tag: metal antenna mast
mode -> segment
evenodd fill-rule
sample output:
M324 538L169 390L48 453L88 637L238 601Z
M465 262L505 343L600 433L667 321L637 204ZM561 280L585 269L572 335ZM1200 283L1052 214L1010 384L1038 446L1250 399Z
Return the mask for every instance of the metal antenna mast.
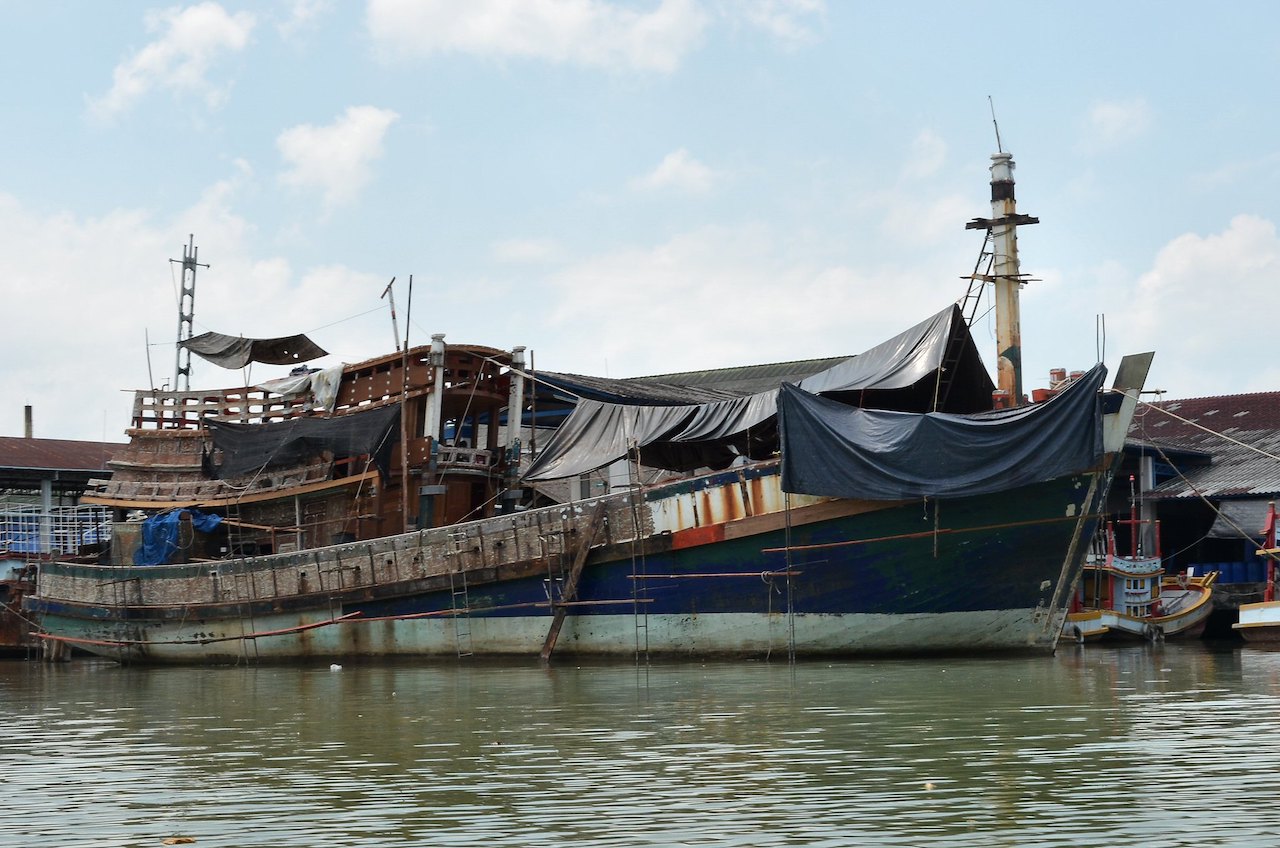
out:
M173 391L189 391L191 366L190 361L190 351L182 344L193 337L193 324L196 272L197 266L209 268L207 264L202 265L197 262L198 249L194 245L194 235L190 234L188 246L184 246L182 265L182 279L179 306L179 313ZM180 260L169 259L172 264Z
M988 97L990 109L992 115L993 125L997 142L998 153L1003 153L1003 150L999 133L998 125L995 114L993 100L990 94Z

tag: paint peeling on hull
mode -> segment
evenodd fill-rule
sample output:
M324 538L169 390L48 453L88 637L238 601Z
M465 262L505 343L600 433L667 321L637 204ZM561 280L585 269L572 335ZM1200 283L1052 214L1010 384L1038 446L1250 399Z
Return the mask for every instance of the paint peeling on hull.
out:
M882 504L804 498L788 515L766 510L781 494L753 497L751 491L778 487L776 474L748 481L727 472L699 490L739 502L732 521L673 527L677 501L701 495L690 486L648 493L639 510L625 493L605 500L605 528L589 554L556 651L594 655L681 654L761 655L794 649L799 656L1052 650L1063 625L1065 599L1081 568L1073 540L1092 534L1106 473L1079 475L1021 488L1015 492L929 503ZM537 655L565 591L568 559L589 515L589 503L454 527L444 550L429 532L290 555L218 563L215 583L208 564L110 569L111 584L99 567L49 563L41 576L39 596L27 601L50 635L102 655L129 662L217 663L357 656ZM526 530L552 539L547 556L517 559L518 554L539 549Z

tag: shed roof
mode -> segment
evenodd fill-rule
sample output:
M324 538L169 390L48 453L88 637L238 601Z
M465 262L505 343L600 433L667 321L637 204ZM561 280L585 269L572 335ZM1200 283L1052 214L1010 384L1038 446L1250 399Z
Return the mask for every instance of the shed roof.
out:
M1280 392L1260 392L1164 401L1139 410L1130 429L1129 437L1144 442L1179 470L1182 474L1160 484L1149 494L1156 498L1185 498L1202 496L1217 498L1259 497L1280 494L1280 460L1272 457L1280 457ZM1207 464L1186 452L1208 454L1213 459Z
M0 437L0 474L7 470L26 469L103 472L107 470L107 460L124 445L117 443L12 437Z

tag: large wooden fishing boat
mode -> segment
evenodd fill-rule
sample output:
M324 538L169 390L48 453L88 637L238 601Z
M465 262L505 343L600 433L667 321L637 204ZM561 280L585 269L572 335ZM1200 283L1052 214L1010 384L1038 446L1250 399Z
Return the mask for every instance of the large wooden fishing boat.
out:
M114 477L92 501L118 511L110 564L43 563L36 592L23 602L49 645L72 645L125 662L220 663L376 656L551 655L553 651L600 655L834 655L995 651L1052 652L1098 521L1151 354L1126 357L1109 392L1101 364L1043 403L1021 404L1015 227L1036 221L1015 211L1010 155L993 155L992 216L969 224L988 233L992 281L1001 307L999 389L986 373L960 307L953 305L863 353L749 390L709 390L674 380L622 381L529 372L523 351L433 342L327 372L304 372L262 389L138 393L128 447L113 461ZM259 341L263 357L306 347L296 339ZM219 337L196 343L215 356L237 341ZM239 354L255 357L254 340L241 340ZM591 481L609 484L600 495L582 490ZM652 482L640 469L665 471Z

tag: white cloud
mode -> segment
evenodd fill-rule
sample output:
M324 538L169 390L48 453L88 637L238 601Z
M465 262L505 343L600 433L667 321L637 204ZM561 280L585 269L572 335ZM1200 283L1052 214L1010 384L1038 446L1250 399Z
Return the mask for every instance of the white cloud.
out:
M910 157L904 169L905 176L912 179L923 179L937 174L946 163L948 147L945 141L933 131L927 129L920 132L912 142L910 150Z
M502 58L525 58L598 67L671 73L700 41L710 20L695 0L662 0L646 12L597 0L470 0L460 3L453 0L369 0L366 24L376 44L399 56L455 52Z
M1264 369L1274 358L1269 341L1269 320L1280 285L1280 243L1274 222L1251 215L1238 215L1223 232L1205 236L1189 233L1175 238L1159 251L1151 268L1141 275L1122 317L1123 342L1128 351L1155 350L1154 381L1172 397L1213 395L1231 391L1276 390L1274 383L1267 384ZM1118 315L1111 318L1114 347Z
M400 117L395 111L370 106L354 106L327 126L300 125L283 131L276 139L277 146L288 167L279 178L284 184L303 189L314 189L322 191L326 208L330 210L354 198L372 178L371 163L382 156L384 138L389 128Z
M787 43L796 44L807 42L815 38L813 19L824 17L826 6L824 0L729 0L720 4L721 13L731 19L739 19Z
M493 243L491 247L493 258L500 262L514 264L535 264L556 260L562 253L560 245L554 241L545 239L511 239Z
M1113 149L1133 141L1147 132L1153 120L1150 106L1141 97L1125 101L1104 101L1095 103L1091 108L1087 117L1082 145L1085 149L1096 151Z
M232 209L242 187L238 177L209 186L194 206L165 221L138 209L117 209L92 219L65 212L44 214L0 193L0 299L9 315L22 317L5 327L5 367L0 370L0 435L20 435L22 405L33 405L36 437L123 441L132 401L131 389L147 387L150 374L157 384L173 381L177 319L178 261L193 232L202 267L198 269L194 329L267 337L307 332L333 355L318 364L359 361L390 349L390 332L381 313L328 330L317 329L377 308L385 279L339 266L296 270L283 258L254 256L255 229ZM243 373L226 371L196 358L193 362L192 387L242 386ZM252 379L279 375L268 366L256 366Z
M650 246L640 246L591 257L549 276L551 310L542 323L546 330L537 360L549 369L627 376L851 354L862 351L944 307L957 293L926 269L904 270L896 266L814 265L762 226L708 227ZM584 361L584 350L599 356L597 361Z
M91 115L100 119L108 119L127 109L153 90L160 89L184 95L193 94L203 96L209 107L216 107L226 96L225 88L213 84L206 78L211 66L223 54L243 50L255 25L255 17L246 11L231 15L216 2L206 2L184 8L173 8L149 12L146 17L146 28L158 36L114 69L112 87L104 96L90 102Z
M704 194L709 192L720 175L715 171L692 157L686 149L681 148L669 154L650 172L631 181L631 186L638 190L649 191L674 190L690 194Z
M287 7L287 16L276 26L283 38L290 38L302 31L315 27L320 18L331 11L334 5L333 0L291 0Z

